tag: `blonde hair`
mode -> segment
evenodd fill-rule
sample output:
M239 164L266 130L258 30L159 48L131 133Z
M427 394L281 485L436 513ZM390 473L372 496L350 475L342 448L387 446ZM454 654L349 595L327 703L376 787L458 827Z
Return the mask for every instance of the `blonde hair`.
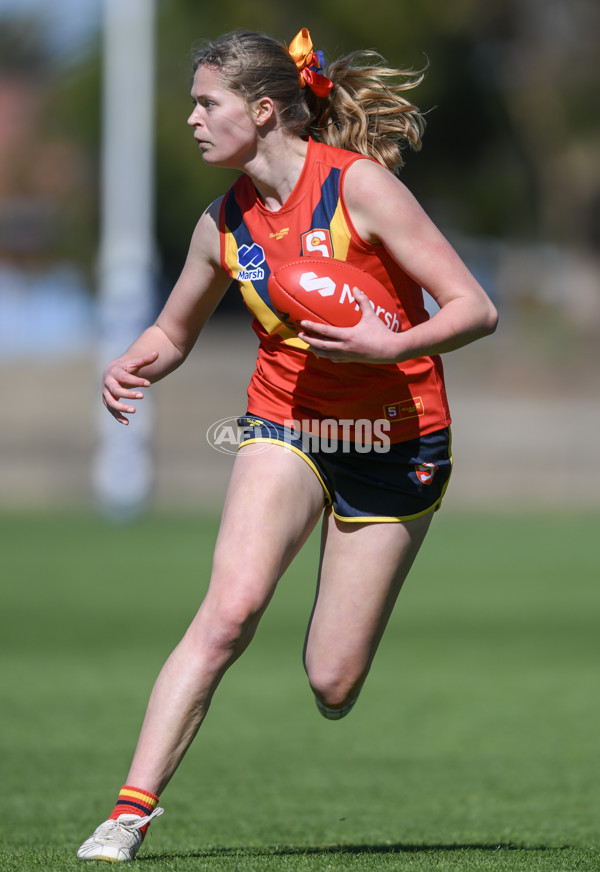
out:
M352 150L375 159L392 171L403 166L402 150L407 146L419 151L425 125L424 118L417 107L403 97L400 93L418 85L423 80L423 74L408 70L399 70L388 67L381 55L370 51L357 51L330 64L324 73L335 83L329 99L320 100L309 128L316 138L331 145Z
M357 51L328 65L323 72L335 84L328 97L319 98L307 87L301 87L298 69L284 45L263 34L247 31L226 34L213 42L207 42L194 52L193 71L200 66L209 66L218 70L225 87L252 103L266 96L275 102L280 120L286 130L300 135L306 133L327 144L351 150L373 158L394 172L404 164L402 152L406 145L416 150L420 149L425 123L420 110L400 94L418 85L423 80L423 73L389 68L378 53L371 51Z

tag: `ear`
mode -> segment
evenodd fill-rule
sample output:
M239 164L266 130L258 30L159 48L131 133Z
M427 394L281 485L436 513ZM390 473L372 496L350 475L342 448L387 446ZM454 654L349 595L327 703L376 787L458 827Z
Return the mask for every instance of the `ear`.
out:
M252 107L252 111L256 125L262 127L275 117L275 108L273 100L268 97L264 97L254 103Z

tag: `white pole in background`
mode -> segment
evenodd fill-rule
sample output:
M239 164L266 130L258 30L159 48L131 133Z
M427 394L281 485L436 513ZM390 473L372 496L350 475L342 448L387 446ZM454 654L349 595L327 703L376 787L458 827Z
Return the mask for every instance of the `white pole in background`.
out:
M101 233L99 262L100 276L99 316L99 352L101 372L109 361L120 355L153 319L155 272L153 167L154 163L154 0L104 0L102 180ZM151 448L152 419L149 393L145 392L144 400L135 402L137 410L127 427L117 423L98 399L98 446L94 471L94 487L99 504L108 515L117 518L133 517L144 509L152 485L153 463Z

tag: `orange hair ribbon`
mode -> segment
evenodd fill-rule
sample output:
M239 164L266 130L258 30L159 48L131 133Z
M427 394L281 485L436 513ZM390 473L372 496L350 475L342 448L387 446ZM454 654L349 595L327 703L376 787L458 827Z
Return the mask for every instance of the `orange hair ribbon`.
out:
M311 38L307 28L302 28L290 44L288 51L295 63L300 75L300 83L302 88L306 85L319 97L327 97L334 86L330 79L317 71L323 67L324 63L322 52L314 52Z

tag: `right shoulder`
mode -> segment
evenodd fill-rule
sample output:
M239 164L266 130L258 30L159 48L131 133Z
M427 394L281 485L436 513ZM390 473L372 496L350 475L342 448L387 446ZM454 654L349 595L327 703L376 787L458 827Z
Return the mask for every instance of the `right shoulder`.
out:
M218 229L222 207L222 205L228 194L225 194L212 202L206 209L200 218L197 226L205 224L210 224Z

